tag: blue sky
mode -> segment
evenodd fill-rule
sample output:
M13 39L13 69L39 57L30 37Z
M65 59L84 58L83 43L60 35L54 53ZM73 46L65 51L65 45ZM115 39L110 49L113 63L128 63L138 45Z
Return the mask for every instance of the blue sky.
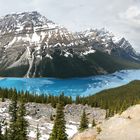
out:
M30 11L34 11L35 10L46 16L49 19L74 31L79 31L84 30L88 28L105 28L113 33L118 36L123 36L130 41L130 42L136 50L140 52L140 19L140 0L0 0L0 15L3 16L6 14L18 12Z

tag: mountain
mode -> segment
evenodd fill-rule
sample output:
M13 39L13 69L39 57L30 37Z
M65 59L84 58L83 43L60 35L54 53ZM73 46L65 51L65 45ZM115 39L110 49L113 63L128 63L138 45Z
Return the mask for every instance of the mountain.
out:
M10 14L0 18L0 76L19 77L57 77L61 78L82 76L86 76L98 74L102 74L109 73L122 69L140 68L140 55L136 53L129 42L124 38L116 39L114 35L108 32L104 29L96 30L91 29L83 32L72 32L65 28L56 24L40 14L34 10L33 12L27 12L14 14Z

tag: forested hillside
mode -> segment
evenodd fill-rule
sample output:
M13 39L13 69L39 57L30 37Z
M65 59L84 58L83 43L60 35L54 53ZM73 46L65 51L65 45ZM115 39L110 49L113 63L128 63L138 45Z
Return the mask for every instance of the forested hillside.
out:
M90 105L94 107L99 107L103 108L107 110L107 116L111 116L115 114L116 113L120 113L128 108L129 106L134 105L140 103L140 81L133 81L128 84L120 87L107 90L101 91L103 92L98 93L95 95L90 96L86 97L77 97L76 99L76 103L79 104L86 104Z

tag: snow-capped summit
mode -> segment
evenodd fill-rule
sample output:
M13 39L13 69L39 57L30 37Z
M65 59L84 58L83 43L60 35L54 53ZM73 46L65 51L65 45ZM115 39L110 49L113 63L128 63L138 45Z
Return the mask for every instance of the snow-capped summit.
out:
M0 18L0 76L20 76L33 77L48 76L61 77L82 76L110 72L100 64L96 63L97 55L99 52L109 56L107 57L116 57L127 60L133 61L133 63L139 63L139 56L132 47L130 43L123 38L119 39L118 41L114 41L114 35L104 29L93 29L87 30L83 32L77 32L73 33L66 28L58 25L53 22L34 10L33 12L25 12L21 13L9 14L5 16Z
M55 28L57 25L43 16L39 13L35 11L31 12L27 12L15 14L9 14L0 19L0 28L1 34L4 34L8 32L8 33L13 32L32 31L34 30L34 26L35 28L39 27L37 28L44 26L44 25L49 28Z
M97 30L99 29L92 30L94 29L87 30L84 32L83 33L86 38L87 38L90 43L92 43L93 48L95 48L101 51L108 52L110 54L115 52L113 51L120 51L118 50L122 51L131 56L131 55L136 57L140 57L139 56L132 46L124 37L120 38L121 37L117 37L112 33L111 33L105 29L104 28L102 29ZM117 55L120 55L120 52L118 52L119 54Z

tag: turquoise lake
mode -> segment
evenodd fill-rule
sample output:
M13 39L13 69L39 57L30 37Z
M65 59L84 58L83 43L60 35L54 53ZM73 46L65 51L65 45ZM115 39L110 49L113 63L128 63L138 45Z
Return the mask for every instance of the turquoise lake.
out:
M7 88L15 88L18 90L30 91L32 93L43 94L41 93L47 94L58 95L63 92L64 92L65 95L72 96L73 98L78 95L81 96L85 96L89 95L94 94L105 89L107 89L120 86L128 83L133 80L140 80L140 70L121 70L123 71L119 71L112 74L95 76L88 77L82 78L61 79L51 78L0 78L0 87Z

